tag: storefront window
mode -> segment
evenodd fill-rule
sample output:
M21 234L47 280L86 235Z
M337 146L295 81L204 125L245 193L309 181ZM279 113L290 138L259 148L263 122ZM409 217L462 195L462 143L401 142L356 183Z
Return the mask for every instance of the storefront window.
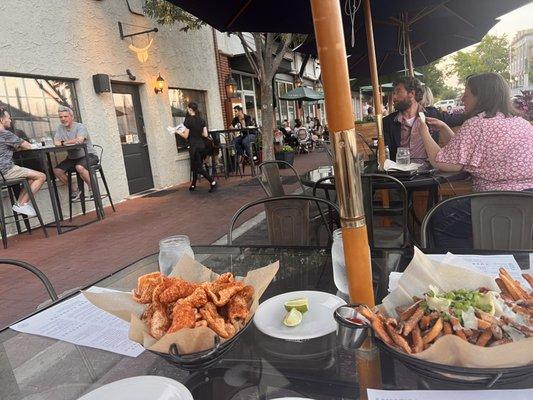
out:
M18 135L26 139L39 139L45 136L53 136L59 123L57 110L60 105L67 106L73 110L76 122L81 120L79 113L74 85L74 81L50 78L7 76L0 76L0 108L6 108L10 114L15 128Z
M257 122L258 126L261 124L260 111L260 106L256 103L258 103L258 97L255 89L256 87L253 76L245 75L234 73L233 76L237 82L237 94L242 100L245 114L252 116L250 117Z
M278 124L279 126L283 120L287 119L292 126L296 117L295 108L295 102L293 101L280 100L279 99L277 109ZM277 81L276 84L277 89L278 97L293 89L293 84L289 82L285 82Z
M173 127L184 122L186 115L187 105L189 102L193 102L197 103L201 116L208 126L206 98L205 93L206 92L197 90L173 88L169 88L169 96L173 122ZM177 134L176 139L178 151L179 152L187 150L188 146L187 141Z

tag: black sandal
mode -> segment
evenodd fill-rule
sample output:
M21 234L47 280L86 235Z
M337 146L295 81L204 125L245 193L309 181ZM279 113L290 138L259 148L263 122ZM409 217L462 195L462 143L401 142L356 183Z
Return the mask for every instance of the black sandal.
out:
M213 181L209 190L210 193L214 192L217 188L218 185L217 185L216 181Z
M189 188L189 192L190 190L191 192L195 190L195 185L191 185Z

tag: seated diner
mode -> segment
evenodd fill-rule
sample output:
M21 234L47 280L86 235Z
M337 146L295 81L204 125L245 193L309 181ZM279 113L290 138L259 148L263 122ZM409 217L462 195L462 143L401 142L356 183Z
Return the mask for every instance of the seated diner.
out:
M509 86L498 73L483 73L468 77L465 84L465 90L462 98L465 108L467 119L455 135L446 123L435 118L427 118L427 124L422 124L421 134L425 150L432 166L440 170L449 172L464 171L470 173L474 192L493 191L533 191L533 125L521 117L517 116L512 106ZM435 216L435 234L439 236L438 241L454 248L472 248L472 234L470 200L466 199L459 203L455 202L450 206L441 208ZM431 135L427 125L450 137L448 144L441 148Z

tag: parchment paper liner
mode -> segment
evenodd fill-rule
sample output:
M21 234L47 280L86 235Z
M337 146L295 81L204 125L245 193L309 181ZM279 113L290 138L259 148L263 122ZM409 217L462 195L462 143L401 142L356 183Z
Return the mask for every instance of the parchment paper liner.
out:
M384 298L380 306L386 314L396 317L395 307L413 304L412 297L421 295L429 290L429 285L433 285L443 291L448 291L456 289L476 289L483 286L498 292L500 291L493 278L467 269L445 264L436 265L427 258L416 246L414 252L414 257L400 279L397 288ZM441 337L426 350L411 356L437 363L455 366L478 368L494 368L515 367L533 364L533 338L526 338L520 341L493 347L481 347L468 343L454 335L447 335Z
M130 323L129 338L150 350L168 354L169 347L172 343L176 343L181 354L187 354L212 349L216 333L207 327L200 327L192 329L183 329L177 332L163 336L160 340L154 339L149 333L148 327L139 319L146 306L134 301L131 296L131 292L95 293L84 291L83 293L88 300L101 309L125 321ZM279 261L267 266L250 271L242 280L244 284L254 286L254 293L251 308L246 323L250 320L259 304L259 300L279 269ZM178 262L170 275L194 282L212 281L220 276L185 254Z

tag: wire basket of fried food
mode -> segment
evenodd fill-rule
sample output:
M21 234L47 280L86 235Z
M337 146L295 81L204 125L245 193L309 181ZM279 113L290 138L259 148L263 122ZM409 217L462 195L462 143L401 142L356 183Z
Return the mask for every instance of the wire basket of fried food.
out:
M235 343L250 323L261 296L274 277L279 267L277 262L262 268L251 270L244 278L238 278L229 272L219 275L185 255L177 264L169 276L154 272L139 277L136 288L131 292L93 293L85 292L85 296L98 307L130 323L129 338L162 357L184 369L198 369L210 366Z
M533 276L523 274L525 288L503 268L495 282L499 291L483 287L442 291L433 286L420 296L413 296L411 303L395 307L394 312L387 312L384 307L370 308L362 305L356 309L369 321L379 346L388 353L422 376L440 381L460 383L467 385L491 387L523 380L533 375L533 295L531 291ZM476 277L465 270L465 280ZM446 275L446 270L441 270L442 277ZM392 292L394 299L399 297Z

